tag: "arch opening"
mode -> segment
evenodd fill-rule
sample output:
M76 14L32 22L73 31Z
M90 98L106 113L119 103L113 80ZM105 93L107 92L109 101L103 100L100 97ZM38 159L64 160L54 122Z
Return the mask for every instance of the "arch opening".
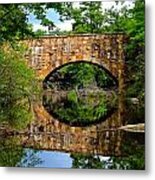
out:
M116 109L117 99L117 95L118 83L116 78L106 69L102 66L94 63L83 61L77 62L71 62L63 65L55 69L44 79L43 83L43 87L45 91L43 98L43 105L47 112L59 120L74 126L83 126L88 125L102 121L108 118Z
M65 67L72 65L74 66L75 64L75 66L79 64L79 65L82 64L86 64L91 66L91 65L99 69L100 71L101 73L101 71L106 73L110 78L112 81L113 79L113 84L111 84L112 86L116 88L118 85L118 81L116 77L107 69L104 66L97 63L91 62L85 60L82 60L78 61L66 63L58 67L53 70L47 75L43 81L43 89L51 88L52 87L48 87L48 81L52 81L52 75L55 75L56 77L56 72L60 72L58 71ZM107 87L108 89L108 84ZM57 78L59 78L58 76Z

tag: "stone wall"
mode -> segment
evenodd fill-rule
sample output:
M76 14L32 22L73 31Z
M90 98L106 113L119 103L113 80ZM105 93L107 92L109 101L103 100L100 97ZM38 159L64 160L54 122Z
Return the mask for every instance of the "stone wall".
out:
M90 62L98 64L102 66L111 72L115 77L119 78L120 74L122 74L124 70L124 65L123 44L124 38L123 34L114 34L112 35L105 34L101 35L81 35L59 36L53 36L41 37L37 39L30 39L25 41L28 46L29 50L26 55L27 60L29 65L36 70L38 76L43 79L52 71L56 68L61 66L67 63L73 62L84 61Z

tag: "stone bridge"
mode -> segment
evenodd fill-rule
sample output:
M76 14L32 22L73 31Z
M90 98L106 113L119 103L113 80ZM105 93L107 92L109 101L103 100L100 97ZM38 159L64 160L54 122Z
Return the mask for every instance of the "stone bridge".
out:
M123 51L124 35L122 34L104 34L102 35L81 35L59 36L58 37L54 36L41 37L37 39L32 39L26 40L29 50L26 55L26 59L31 67L36 70L37 76L39 79L43 80L54 70L66 64L83 61L99 65L105 69L118 80L119 89L121 93L124 88L124 74L125 64ZM35 119L23 134L23 131L20 136L22 146L27 147L32 147L35 149L55 150L69 152L99 154L107 156L112 155L116 155L118 156L122 154L121 149L122 140L123 138L118 128L124 124L124 107L123 93L119 94L123 98L119 98L118 109L115 113L104 122L94 125L86 127L78 127L70 126L61 122L49 115L41 104L42 103L34 105Z
M89 34L87 35L80 35L58 36L46 36L35 39L26 40L26 44L28 45L29 49L26 54L26 58L29 64L32 68L36 70L37 76L38 77L43 80L50 73L55 69L69 63L85 61L86 62L97 64L109 71L113 76L117 78L119 86L121 90L124 83L124 74L125 64L123 50L124 38L124 34L107 34L97 35Z

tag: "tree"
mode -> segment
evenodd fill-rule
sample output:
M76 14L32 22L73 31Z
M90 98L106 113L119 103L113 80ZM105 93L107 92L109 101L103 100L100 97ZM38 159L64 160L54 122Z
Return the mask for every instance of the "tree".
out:
M87 87L91 84L94 83L94 70L93 66L87 63L79 63L75 64L71 64L65 67L60 71L63 73L64 73L64 79L68 80L70 83L75 89Z
M95 156L87 154L86 155L75 153L73 153L70 155L73 160L72 168L76 168L87 169L100 169L104 168L103 164L99 157L100 156Z
M0 30L0 44L1 44L6 41L11 41L20 40L26 37L34 36L35 34L33 33L31 24L29 24L28 20L28 16L30 13L34 14L37 19L41 20L41 24L45 26L53 27L54 25L53 21L48 19L46 16L47 9L56 9L60 10L62 5L61 3L36 3L26 4L22 3L24 4L0 4L0 25L1 23Z
M144 103L144 85L145 65L144 67L145 61L145 50L144 52L145 44L144 40L145 28L145 0L135 0L130 7L123 2L116 1L116 5L111 7L110 9L105 9L105 12L103 12L101 2L80 2L79 7L75 7L72 3L64 3L59 12L61 16L62 21L65 20L74 20L73 29L73 33L103 33L108 32L115 33L122 32L128 36L129 40L125 48L125 52L126 52L125 56L128 68L126 72L127 76L127 95L131 97L138 97L143 105Z
M31 101L33 98L33 94L37 93L37 82L35 79L35 75L32 69L29 68L24 59L23 55L25 51L25 49L22 45L18 45L13 49L8 43L1 46L0 53L0 123L5 122L6 122L11 126L18 128L23 128L32 120Z
M0 138L0 147L1 151L0 156L0 166L11 167L15 167L18 162L20 162L23 157L25 153L24 154L24 149L21 147L17 146L17 144L20 140L19 138L15 137L7 137L3 138Z
M0 44L6 41L6 40L11 41L16 39L20 39L24 37L26 35L32 35L31 27L28 25L27 20L27 15L25 11L24 10L24 6L17 4L1 4L0 7L0 25L1 23L0 30Z
M131 97L138 97L143 105L144 105L144 94L145 64L145 39L144 41L145 35L145 1L143 0L135 0L134 4L133 2L133 7L129 8L125 6L118 10L114 7L106 11L105 15L107 24L104 29L109 32L124 32L129 38L128 42L126 45L126 52L125 56L128 67L127 76L128 89L127 90L127 95Z
M35 35L33 34L31 25L28 22L28 14L33 13L39 19L41 19L42 24L46 26L51 24L54 22L47 20L46 15L46 6L53 8L58 6L61 4L35 4L4 4L0 5L0 25L1 23L0 30L0 123L6 123L12 127L23 128L32 120L31 101L33 96L36 92L37 88L35 74L32 69L29 68L25 60L23 55L25 54L26 50L20 43L19 41L27 37Z
M25 149L20 145L21 141L21 138L16 136L12 136L10 137L0 138L0 147L1 151L0 156L0 166L11 167L34 167L41 164L42 162L42 161L38 156L38 151L36 150L29 149Z
M33 33L35 33L35 37L36 36L38 37L43 36L47 34L47 31L39 29Z
M89 1L91 2L79 2L79 7L74 7L73 3L66 3L62 5L61 11L59 11L61 18L62 21L67 20L72 20L74 21L73 26L73 32L76 33L97 33L101 32L103 24L104 18L104 17L101 4L103 3L101 2L95 2Z

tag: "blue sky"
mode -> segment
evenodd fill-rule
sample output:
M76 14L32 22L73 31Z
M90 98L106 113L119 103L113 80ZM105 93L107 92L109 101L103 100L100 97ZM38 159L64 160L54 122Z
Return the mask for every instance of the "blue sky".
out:
M53 23L60 23L59 18L59 14L55 11L52 9L50 10L48 10L47 13L47 18L51 19L55 22ZM34 15L32 14L30 14L29 17L29 22L33 23L34 24L40 24L40 21L36 19Z
M40 25L40 23L41 21L36 19L34 15L32 14L31 13L28 17L28 21L33 25L34 30L35 30L39 29L37 28L44 29L46 30L47 28ZM52 19L54 23L55 24L56 24L60 23L59 18L59 14L55 12L55 11L51 9L51 11L50 9L47 13L47 18Z
M60 16L59 15L55 10L51 9L47 11L47 16L46 14L47 18L48 18L54 22L54 23L57 27L58 28L62 30L71 30L72 28L72 21L69 21L61 22L59 19ZM34 32L35 31L38 29L47 30L48 28L41 25L40 24L41 21L36 19L34 15L32 14L31 13L28 17L28 21L33 25Z

